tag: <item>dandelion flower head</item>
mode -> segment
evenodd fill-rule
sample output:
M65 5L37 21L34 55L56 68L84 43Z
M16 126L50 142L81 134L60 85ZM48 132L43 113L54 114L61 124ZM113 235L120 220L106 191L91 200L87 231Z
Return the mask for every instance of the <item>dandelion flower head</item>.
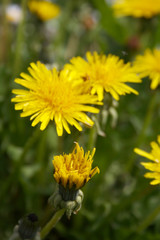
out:
M160 13L160 1L158 0L150 1L152 0L116 0L113 6L114 11L117 16L132 16L136 18L144 17L147 18L151 18L151 17Z
M93 125L93 121L89 118L85 112L96 113L100 112L96 107L85 105L88 104L101 104L97 99L97 97L87 94L83 94L81 88L71 80L71 76L67 70L63 70L59 72L54 68L53 70L48 70L44 64L37 62L37 64L33 63L29 64L31 65L28 69L30 75L25 73L21 73L20 75L22 78L15 79L15 82L28 89L14 89L12 92L17 95L13 98L12 97L12 102L15 102L15 110L22 110L21 117L31 116L29 120L33 120L32 125L33 126L37 125L40 121L41 124L39 129L44 130L50 121L54 119L56 126L57 133L60 137L63 133L63 128L70 134L70 129L68 124L76 127L80 131L82 131L82 126L78 123L81 122L91 127Z
M141 162L141 163L146 169L152 171L147 173L144 176L147 178L155 179L151 181L150 184L155 185L160 183L160 136L159 134L157 141L158 142L151 142L151 147L152 149L150 153L148 153L140 149L136 148L134 150L136 153L146 158L147 158L152 161L152 162L145 163L147 162Z
M29 10L37 16L40 20L45 21L52 19L56 17L60 14L60 9L58 5L54 4L51 2L43 0L29 0L28 4Z
M124 95L130 93L138 94L138 92L126 84L126 82L131 82L138 83L142 81L133 70L130 63L125 64L123 60L116 56L110 54L106 57L104 54L100 55L96 52L93 53L93 55L89 52L87 52L86 57L87 61L80 57L75 57L70 60L71 64L66 64L65 68L69 69L73 73L83 79L84 87L84 91L89 92L92 94L97 94L100 101L103 99L104 91L109 93L117 100L119 100L119 95Z
M149 77L151 80L151 89L156 89L160 83L160 50L156 49L155 48L152 52L150 49L146 49L144 55L139 55L137 56L135 61L134 64L135 71L139 73L140 75L140 77L145 77L149 76Z
M83 187L85 183L87 183L95 174L100 172L98 166L93 169L92 168L93 157L95 152L95 147L92 152L91 154L90 151L89 151L85 153L82 147L81 148L77 142L76 145L72 153L68 154L64 154L59 156L55 156L53 160L54 172L54 177L57 183L61 184L64 188L75 189L79 189Z

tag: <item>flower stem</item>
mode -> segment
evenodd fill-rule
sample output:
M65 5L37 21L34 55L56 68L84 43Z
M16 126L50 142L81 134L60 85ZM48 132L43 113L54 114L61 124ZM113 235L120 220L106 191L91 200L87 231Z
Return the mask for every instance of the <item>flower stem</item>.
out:
M64 141L63 143L64 137L63 136L59 136L61 137L57 136L58 137L57 142L58 142L57 150L58 154L61 154L63 151L63 147Z
M147 228L153 221L160 213L160 205L154 209L140 224L137 229L137 232L141 232Z
M93 148L95 145L97 137L97 130L95 126L94 126L90 129L88 143L88 148L89 150L93 149Z
M50 220L43 228L41 231L41 239L44 239L51 230L61 218L65 212L65 211L64 207L63 209L58 210L53 216Z
M17 32L17 36L15 49L15 53L14 68L14 74L15 76L18 72L18 70L21 64L21 59L22 45L24 38L24 27L26 12L27 4L27 0L22 0L22 19L20 23L19 24Z
M6 15L6 9L10 2L10 0L3 0L2 3L1 10L1 14L0 19L2 31L1 35L0 46L0 63L2 63L3 64L7 62L8 46L8 40L9 36L8 31L9 33L8 23Z

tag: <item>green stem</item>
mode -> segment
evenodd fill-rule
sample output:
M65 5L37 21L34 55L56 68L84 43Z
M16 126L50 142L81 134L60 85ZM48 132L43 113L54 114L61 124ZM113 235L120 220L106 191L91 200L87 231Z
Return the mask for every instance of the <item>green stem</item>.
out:
M64 1L64 6L63 6L65 10L63 13L63 17L60 17L59 22L59 30L57 35L54 41L54 45L55 49L60 49L62 48L61 43L63 42L64 44L64 38L65 40L67 35L68 37L68 31L67 33L66 28L64 29L65 24L69 21L71 15L76 5L76 1ZM66 58L66 51L65 53L65 57L63 52L63 56L59 51L59 54L57 56L57 62L63 65L64 63L64 58Z
M0 49L0 63L5 64L7 62L8 48L8 42L9 34L8 23L6 15L6 9L10 2L10 0L4 0L2 1L1 14L0 19L2 31L1 32Z
M138 137L137 141L135 145L137 147L139 147L142 142L143 142L145 135L146 132L152 119L154 110L155 109L156 97L156 92L153 92L153 94L149 103L148 108L144 121L142 129L140 135ZM133 152L131 155L130 160L129 160L127 165L126 166L127 171L131 171L133 167L136 156L137 155Z
M61 209L57 211L53 216L49 222L45 225L41 231L41 239L44 239L46 237L53 227L55 227L56 224L61 218L65 212L65 209Z
M57 138L58 145L57 148L57 152L58 154L62 154L63 150L63 146L64 142L63 143L64 137L65 136L57 136L58 140Z
M137 229L137 232L141 232L147 228L151 223L152 225L153 220L160 214L160 206L156 207L153 211L154 212L152 212L147 216L148 217L144 219L140 224Z
M19 24L17 32L17 36L15 50L14 71L14 75L17 75L18 71L18 70L20 67L21 63L21 59L22 45L24 38L24 30L23 32L24 28L25 19L27 4L27 0L22 0L22 17L23 15L21 22Z
M96 126L93 126L90 130L88 142L88 149L91 150L95 147L95 145L97 137L97 131Z

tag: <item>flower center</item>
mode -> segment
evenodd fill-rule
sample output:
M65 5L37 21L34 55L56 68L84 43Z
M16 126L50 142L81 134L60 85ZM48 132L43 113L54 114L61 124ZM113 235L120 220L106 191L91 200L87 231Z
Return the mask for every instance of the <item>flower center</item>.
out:
M45 86L40 88L37 92L37 99L41 99L41 101L43 101L44 106L49 108L54 109L54 111L65 111L71 108L75 101L75 97L74 90L71 85L71 84L63 82L57 81L55 84L53 81L52 85L50 82L50 85L45 87Z
M102 85L102 87L107 79L108 81L108 72L105 67L99 64L94 64L89 70L87 74L87 76L90 76L86 79L88 79L92 82L91 83L98 85Z

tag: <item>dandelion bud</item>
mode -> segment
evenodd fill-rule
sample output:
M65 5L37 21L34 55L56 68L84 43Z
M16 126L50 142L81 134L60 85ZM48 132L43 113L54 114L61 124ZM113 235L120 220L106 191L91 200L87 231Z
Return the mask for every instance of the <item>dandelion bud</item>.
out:
M33 213L32 213L25 216L19 220L17 225L14 228L13 233L9 239L10 240L28 240L32 239L36 240L40 240L40 233L39 231L40 229L38 225L38 217Z
M18 231L19 234L22 239L33 239L35 236L39 228L38 225L38 218L34 213L30 213L32 214L29 214L23 218L19 220L19 224Z

